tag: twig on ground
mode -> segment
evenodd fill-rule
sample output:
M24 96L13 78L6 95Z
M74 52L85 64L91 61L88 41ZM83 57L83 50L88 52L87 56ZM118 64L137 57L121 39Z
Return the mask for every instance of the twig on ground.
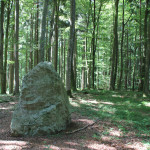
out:
M73 134L82 130L84 130L90 126L92 126L100 121L100 119L97 119L94 123L90 124L87 125L81 128L75 130L71 132L66 132L66 134Z

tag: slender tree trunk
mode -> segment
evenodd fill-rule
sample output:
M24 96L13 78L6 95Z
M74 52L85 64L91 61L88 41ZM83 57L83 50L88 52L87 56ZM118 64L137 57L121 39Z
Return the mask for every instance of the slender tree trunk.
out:
M134 61L133 74L132 87L132 91L136 90L135 89L135 80L136 66L136 52L137 48L135 48L134 55ZM136 36L135 38L135 43L136 41Z
M63 41L64 43L63 38L63 36L61 36L61 45L60 58L60 76L62 80L63 78L63 53L64 55L63 50L64 46Z
M3 61L3 49L4 35L4 8L5 4L4 6L4 1L1 1L1 13L0 20L1 18L0 25L0 68L1 82L1 94L5 94L6 92L5 91L4 80L3 75L4 77Z
M65 76L66 78L66 39L64 37L64 77L63 82L66 83Z
M118 8L119 0L115 0L115 20L114 25L114 29L113 33L114 32L113 47L112 62L111 72L110 85L110 90L115 90L115 87L117 72L118 56Z
M37 6L36 10L37 8L36 13L35 26L35 48L36 46L34 53L34 65L35 67L38 63L39 59L39 52L38 45L39 41L38 43L39 37L38 38L39 34L39 26L38 28L39 22L39 0L37 0Z
M48 21L47 19L46 28L46 40L45 44L46 46L45 50L46 54L46 61L48 61Z
M48 55L48 61L52 61L51 59L52 55L51 57L52 43L53 31L55 30L53 28L54 22L55 8L55 6L53 6L53 11L51 17L50 25L50 29L49 42Z
M129 49L128 51L129 44L128 37L128 29L127 32L127 36L126 34L127 38L127 42L126 55L125 69L125 88L127 91L128 87L128 63L129 65L128 57L128 53Z
M121 89L122 84L123 70L123 49L124 35L124 26L125 28L124 19L124 0L123 1L123 9L122 22L122 31L121 44L121 51L120 49L121 53L121 67L120 65L121 69L120 72L120 76L118 84L118 89Z
M91 81L90 77L91 73L91 61L88 65L87 59L88 61L87 54L84 54L86 55L86 61L87 75L87 86L90 90L91 86ZM89 9L86 23L87 33L86 31L87 35L89 31L88 27L89 29L89 24L91 12L92 11L91 6L91 0L89 2ZM88 52L88 39L86 35L86 53ZM91 59L91 51L90 53L91 50L92 49L89 50L90 54L90 61Z
M68 51L67 62L67 66L66 81L66 89L68 96L72 97L70 96L72 96L71 91L71 72L72 68L71 70L71 65L73 58L72 59L74 50L75 45L74 47L75 41L75 0L70 0L71 7L70 10L71 17L70 28L70 33L69 44Z
M81 86L81 90L84 90L85 86L85 53L86 49L85 51L86 47L85 45L84 47L84 51L82 53L82 59L83 63L82 66L83 64L82 69L82 73ZM86 44L86 43L85 42L85 44Z
M148 9L150 5L149 2L150 4L149 0L146 0L146 8L145 13L144 28L144 40L145 38L144 43L145 51L144 55L145 54L144 58L145 56L144 60L145 58L145 66L144 64L145 68L144 81L144 86L143 90L146 95L150 94L149 93L149 65L150 57L149 59L150 51L148 45L148 41L149 42L150 42L150 41L147 40L149 39L148 35L148 31L147 28L148 20L147 22L148 18L149 11Z
M143 86L142 73L142 57L143 59L142 54L142 21L141 6L141 0L140 0L139 4L140 8L140 15L139 30L139 74L140 78L139 81L139 85L138 90L141 91L143 90Z
M26 66L25 71L27 75L28 69L28 52L27 43L26 45Z
M93 24L93 30L92 43L92 50L93 54L92 65L93 68L92 73L92 88L95 88L95 85L94 87L95 83L95 59L96 47L95 43L96 45L95 40L95 36L96 22L96 7L95 0L94 1L94 11Z
M13 94L19 94L19 0L16 0L15 3L15 37L14 50L15 54L14 59L15 57L15 93Z
M46 26L46 20L47 12L48 8L49 0L45 0L44 3L43 11L42 16L42 20L41 31L40 46L40 62L44 61L44 57L45 47L45 40Z
M4 81L4 93L6 93L7 87L6 77L7 75L7 60L8 46L8 39L9 31L10 17L11 8L10 7L10 0L8 1L7 12L7 19L6 30L5 45L5 55L4 70L4 77L3 75Z
M31 13L31 21L30 34L30 52L29 65L29 70L32 70L33 66L33 17Z
M75 44L73 56L72 69L72 82L71 80L72 84L72 88L74 92L75 91L77 90L76 85L77 71L76 72L77 68L77 64L76 66L77 58L77 37L75 34Z
M54 57L54 67L57 72L57 68L58 54L58 28L59 14L59 0L55 0L57 1L55 2L56 4L55 5L56 9L55 7L56 11L55 20L55 28L54 26L55 34L55 44Z
M14 32L13 33L12 36L13 34L12 41L12 45L11 43L12 47L10 48L12 48L10 52L10 61L13 63L9 64L9 94L12 94L13 93L14 81ZM14 26L13 24L12 29L14 31Z

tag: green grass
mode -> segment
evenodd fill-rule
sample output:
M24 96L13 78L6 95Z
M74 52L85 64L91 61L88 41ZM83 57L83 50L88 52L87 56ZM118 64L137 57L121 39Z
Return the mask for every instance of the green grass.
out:
M86 102L87 99L88 102L88 95L83 93L85 92L85 91L82 91L83 95L81 99L86 101L82 104L80 100L80 99L76 101L79 107L72 107L72 111L74 111L93 119L95 118L99 118L103 120L108 120L108 119L114 124L122 131L125 133L128 132L135 130L136 134L139 136L150 136L150 98L148 98L142 97L142 93L138 92L124 92L104 91L100 91L95 90L91 91L86 91L87 92L92 95L94 100L98 103L94 103Z

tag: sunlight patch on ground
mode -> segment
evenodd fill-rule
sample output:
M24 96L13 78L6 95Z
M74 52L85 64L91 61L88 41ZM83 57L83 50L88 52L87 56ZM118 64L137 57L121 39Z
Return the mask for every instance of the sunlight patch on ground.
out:
M95 122L93 120L83 119L78 119L78 121L83 122L87 124L91 124Z
M86 101L92 104L98 104L100 103L95 100L88 100Z
M9 106L5 107L0 106L0 109L3 110L9 110L15 108L13 106Z
M72 106L76 107L80 107L80 105L78 103L74 102L70 102Z
M125 148L137 150L148 150L146 147L145 148L141 142L136 142L131 144L130 143L125 145Z
M27 146L28 142L22 141L12 141L0 140L0 149L5 150L21 150L22 148Z
M99 102L102 104L110 105L114 105L114 103L110 102Z
M110 132L109 130L109 135L114 136L120 137L123 133L121 131L115 130L111 130Z
M142 102L142 104L148 107L150 107L150 102Z
M125 98L123 96L119 95L112 95L112 97Z
M92 143L94 144L91 143L87 145L88 148L94 150L118 150L114 147L111 147L104 144Z
M69 145L75 145L73 146L78 145L80 145L74 142L64 142Z
M58 147L53 145L45 145L43 148L46 150L62 150Z

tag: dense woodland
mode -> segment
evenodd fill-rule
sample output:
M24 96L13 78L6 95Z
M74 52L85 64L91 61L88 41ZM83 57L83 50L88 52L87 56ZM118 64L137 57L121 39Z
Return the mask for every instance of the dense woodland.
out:
M51 61L55 69L59 74L66 87L68 94L71 95L71 90L98 89L123 90L135 90L142 91L147 95L149 91L149 79L150 45L150 0L69 0L0 0L0 74L1 80L0 82L1 94L10 93L18 94L19 92L23 76L41 61Z

